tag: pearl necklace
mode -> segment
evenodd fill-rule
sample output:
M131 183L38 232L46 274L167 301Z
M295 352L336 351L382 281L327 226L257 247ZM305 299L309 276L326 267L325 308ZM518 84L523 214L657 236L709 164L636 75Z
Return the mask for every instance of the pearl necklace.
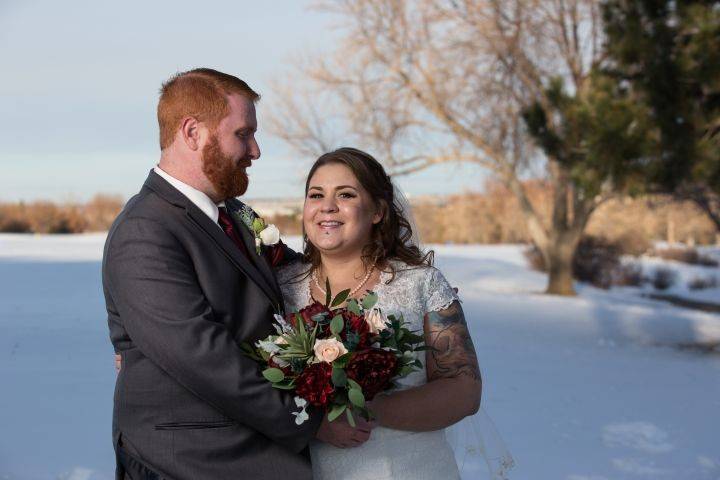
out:
M376 266L376 262L374 262L365 276L359 284L349 292L348 298L351 297L361 289L369 279L373 272ZM312 273L312 279L314 283L317 288L323 295L327 294L326 290L322 288L318 280L317 269L314 269Z

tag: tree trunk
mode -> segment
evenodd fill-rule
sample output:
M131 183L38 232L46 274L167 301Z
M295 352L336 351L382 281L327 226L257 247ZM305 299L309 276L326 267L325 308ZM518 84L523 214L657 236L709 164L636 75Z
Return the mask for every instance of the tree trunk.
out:
M573 281L573 258L579 239L579 235L575 239L573 235L565 234L563 235L553 235L547 248L547 252L544 254L548 275L548 281L546 293L567 296L573 296L576 294Z

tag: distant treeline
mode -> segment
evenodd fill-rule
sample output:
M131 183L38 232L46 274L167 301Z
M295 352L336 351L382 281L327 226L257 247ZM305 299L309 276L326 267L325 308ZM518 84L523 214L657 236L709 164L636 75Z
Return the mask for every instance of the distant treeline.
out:
M107 230L124 205L124 199L120 196L106 195L98 195L85 203L57 203L46 201L7 203L0 203L0 232L11 233L45 233L58 234L77 233Z
M413 203L413 212L423 243L530 243L530 237L515 196L498 184L488 182L484 193L472 193L448 196L438 201ZM641 251L650 247L653 241L660 240L702 244L714 243L719 239L714 225L692 202L679 202L663 196L633 198L627 197L608 201L593 215L586 234L626 244L634 251ZM0 232L29 233L76 233L107 230L125 203L120 196L98 195L86 203L54 203L45 201L10 203L0 203ZM284 235L299 235L301 231L301 211L291 214L266 216L266 220L277 225ZM527 185L536 208L548 219L550 210L551 189L538 181Z

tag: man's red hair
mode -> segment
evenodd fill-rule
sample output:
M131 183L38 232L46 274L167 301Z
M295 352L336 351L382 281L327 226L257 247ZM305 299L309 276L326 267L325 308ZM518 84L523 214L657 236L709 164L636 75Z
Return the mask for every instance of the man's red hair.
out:
M206 124L211 130L215 129L220 121L229 114L227 96L231 94L241 94L253 102L259 99L260 95L250 88L247 83L234 76L230 75L208 68L199 68L176 74L162 85L157 111L160 134L160 146L162 151L171 145L183 119L187 117L193 117L197 120Z

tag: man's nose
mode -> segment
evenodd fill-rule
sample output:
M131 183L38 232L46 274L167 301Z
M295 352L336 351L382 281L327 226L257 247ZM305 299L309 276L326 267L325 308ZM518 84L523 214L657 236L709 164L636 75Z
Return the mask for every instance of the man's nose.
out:
M252 160L256 160L260 158L261 154L261 152L258 144L256 140L253 138L251 143L250 146L250 156Z

